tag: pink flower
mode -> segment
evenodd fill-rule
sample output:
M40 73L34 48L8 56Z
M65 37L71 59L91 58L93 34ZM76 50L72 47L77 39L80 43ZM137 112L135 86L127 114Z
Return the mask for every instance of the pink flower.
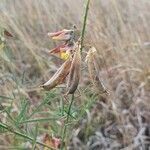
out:
M67 41L71 39L71 37L72 39L74 35L74 31L72 30L63 29L63 30L57 32L49 33L48 32L48 36L52 38L54 40Z

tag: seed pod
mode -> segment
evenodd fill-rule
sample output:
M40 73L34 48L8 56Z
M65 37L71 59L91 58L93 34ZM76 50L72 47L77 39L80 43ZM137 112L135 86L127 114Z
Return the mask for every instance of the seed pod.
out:
M75 51L71 65L70 72L69 71L69 76L67 86L67 94L73 94L76 90L78 86L80 78L80 74L81 62L81 56L80 49L80 45L78 45L75 49Z
M51 78L51 79L39 87L42 87L46 90L50 90L57 86L58 85L63 83L66 77L69 73L69 72L71 65L71 60L69 59L65 61L62 65L57 71Z
M97 52L95 48L96 47L91 47L93 48L90 48L87 54L86 58L86 62L88 66L88 70L89 72L90 78L93 84L98 90L100 93L104 93L107 92L105 93L109 92L105 89L107 88L105 87L101 78L100 71L101 68L97 57Z

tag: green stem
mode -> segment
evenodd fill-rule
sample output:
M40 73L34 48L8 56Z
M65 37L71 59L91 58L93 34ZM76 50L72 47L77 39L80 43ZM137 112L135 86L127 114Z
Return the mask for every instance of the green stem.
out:
M19 124L30 123L37 122L41 122L53 120L57 120L61 118L59 117L60 118L56 117L56 118L49 117L47 118L37 118L33 119L25 120L21 122L19 122Z
M65 121L65 126L63 131L62 140L61 150L63 150L63 146L64 140L66 135L67 125L69 121L69 118L71 109L74 99L74 94L72 94L71 101L68 109L66 123Z
M7 125L3 123L0 123L0 127L3 128L8 131L14 134L29 140L33 142L34 141L38 144L42 146L46 147L50 149L54 149L53 150L56 148L53 148L41 142L37 141L35 141L35 139L27 135L20 132L16 131Z
M85 32L87 19L88 13L89 8L90 0L87 0L86 5L84 16L83 25L81 35L81 47L80 51L82 52L84 39Z
M89 8L90 0L87 0L86 5L84 16L83 25L81 35L81 46L80 50L82 53L84 38L86 26L86 24L88 13ZM61 150L63 150L63 145L66 134L67 128L68 123L71 109L74 99L74 94L72 94L71 101L68 109L66 123L65 121L65 126L63 131L62 140Z

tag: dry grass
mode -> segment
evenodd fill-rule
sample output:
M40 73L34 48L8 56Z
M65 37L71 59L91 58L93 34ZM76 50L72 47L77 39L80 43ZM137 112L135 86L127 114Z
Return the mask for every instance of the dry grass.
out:
M80 97L75 104L77 108L83 105L85 99L93 100L92 104L87 100L87 104L93 107L86 109L87 115L84 119L78 119L82 122L73 129L75 130L70 145L71 149L79 149L79 145L84 149L96 150L97 149L148 149L150 140L150 94L150 58L150 13L149 15L150 3L148 0L143 0L139 1L135 0L95 0L91 1L87 25L85 40L85 47L83 51L83 59L90 46L94 46L97 48L99 55L101 77L109 91L110 95L105 97L103 101L95 93L93 99L92 94L95 90L89 85L84 91L84 86L87 82L88 78L87 74L83 71L84 77L81 78L83 84L80 88ZM27 110L29 114L34 107L41 103L44 92L39 89L38 85L47 80L50 74L54 72L58 66L53 65L61 62L53 56L47 56L47 50L52 48L57 43L52 43L46 35L48 31L56 31L63 28L69 28L74 24L81 30L83 14L83 1L79 0L74 1L72 0L56 0L54 1L50 0L0 0L0 19L1 25L11 32L15 36L6 40L8 50L9 60L4 59L4 57L0 56L0 95L12 98L13 102L4 97L0 99L3 107L7 107L12 106L12 116L19 114L20 108L18 101L20 102L22 97L26 97L30 102L31 110ZM60 94L60 88L51 97L57 99L51 103L50 110L51 115L58 110L61 103L60 96L55 96ZM12 146L15 142L10 140L10 136L4 135L0 135L0 146L2 142L6 145ZM1 121L7 123L8 114L0 112ZM49 111L48 106L42 110ZM58 131L59 135L62 132Z

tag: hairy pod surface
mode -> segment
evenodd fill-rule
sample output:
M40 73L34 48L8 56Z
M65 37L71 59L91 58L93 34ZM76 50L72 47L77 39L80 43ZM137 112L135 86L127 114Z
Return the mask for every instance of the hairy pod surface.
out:
M69 71L69 76L67 86L67 94L73 94L76 90L78 86L80 78L81 64L81 57L80 46L79 44L76 48L73 58L71 65L70 72Z
M93 84L98 90L100 93L104 93L108 91L106 89L101 78L100 71L101 68L100 67L97 56L97 52L95 48L96 47L91 47L93 48L90 48L87 54L86 58L86 62L88 66L88 70L89 72L90 78Z
M58 85L63 83L66 77L69 73L69 72L71 65L71 60L69 59L65 61L62 65L57 71L51 78L51 79L42 85L40 86L42 87L46 90L50 90L57 86Z

